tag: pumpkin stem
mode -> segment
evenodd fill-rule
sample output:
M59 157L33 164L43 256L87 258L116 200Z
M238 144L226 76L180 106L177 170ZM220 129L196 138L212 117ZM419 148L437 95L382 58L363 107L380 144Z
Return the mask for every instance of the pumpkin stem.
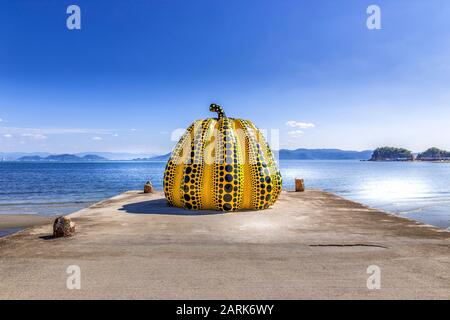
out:
M213 103L212 105L211 103L209 110L212 112L216 112L218 115L218 119L225 118L226 118L226 116L222 107L218 105Z

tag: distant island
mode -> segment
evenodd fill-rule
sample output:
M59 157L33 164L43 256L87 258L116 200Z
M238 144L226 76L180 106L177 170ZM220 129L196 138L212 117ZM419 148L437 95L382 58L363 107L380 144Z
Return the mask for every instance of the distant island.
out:
M373 153L369 161L413 161L414 159L413 153L409 150L403 148L389 147L379 147L373 151Z
M373 153L369 161L432 161L436 162L443 161L450 161L450 152L434 147L430 148L423 152L416 155L411 151L404 148L388 147L379 147L373 151Z
M450 152L448 151L442 150L438 148L435 147L427 149L425 152L417 154L416 160L423 161L450 161Z
M37 156L23 156L17 159L16 161L20 161L25 162L30 161L37 162L35 161L44 162L87 162L104 161L108 161L108 159L100 156L94 155L89 155L79 156L71 154L62 154L58 155L50 155L45 157Z

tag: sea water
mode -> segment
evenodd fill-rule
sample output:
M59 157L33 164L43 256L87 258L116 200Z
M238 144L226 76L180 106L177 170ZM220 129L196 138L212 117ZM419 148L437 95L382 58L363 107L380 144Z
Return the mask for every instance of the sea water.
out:
M294 189L294 178L304 178L307 188L321 189L370 206L436 226L446 228L450 227L450 163L394 162L373 162L346 160L333 161L281 160L280 165L283 178L283 186L285 190ZM162 189L162 185L165 162L112 162L75 163L0 162L0 214L37 214L52 215L69 213L88 206L93 203L131 189L142 189L145 182L150 179L156 189Z

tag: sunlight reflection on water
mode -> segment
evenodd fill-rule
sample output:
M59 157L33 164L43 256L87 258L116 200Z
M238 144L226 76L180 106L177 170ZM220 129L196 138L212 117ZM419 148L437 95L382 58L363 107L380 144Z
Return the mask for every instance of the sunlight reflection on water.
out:
M343 161L315 161L281 160L281 168L285 189L293 189L295 177L304 178L307 188L316 188L335 193L349 199L377 208L412 218L430 224L446 228L450 227L450 163L421 163L387 162Z
M432 188L427 184L419 180L408 180L386 179L388 180L373 181L369 182L365 185L361 186L360 196L363 198L376 199L380 201L407 201L413 199L418 199L423 198L432 193Z

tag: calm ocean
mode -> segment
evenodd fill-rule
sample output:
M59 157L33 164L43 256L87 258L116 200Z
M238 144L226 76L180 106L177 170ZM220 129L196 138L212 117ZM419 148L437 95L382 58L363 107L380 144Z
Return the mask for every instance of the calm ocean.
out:
M283 179L284 190L293 188L295 177L304 177L307 188L316 188L335 193L344 197L370 206L441 227L448 228L450 224L450 163L369 162L353 161L311 161L287 160L280 163ZM0 162L0 214L17 214L21 213L53 215L73 212L101 200L131 189L141 189L146 180L150 179L156 188L162 189L162 181L165 162L114 162L92 163L36 163Z

